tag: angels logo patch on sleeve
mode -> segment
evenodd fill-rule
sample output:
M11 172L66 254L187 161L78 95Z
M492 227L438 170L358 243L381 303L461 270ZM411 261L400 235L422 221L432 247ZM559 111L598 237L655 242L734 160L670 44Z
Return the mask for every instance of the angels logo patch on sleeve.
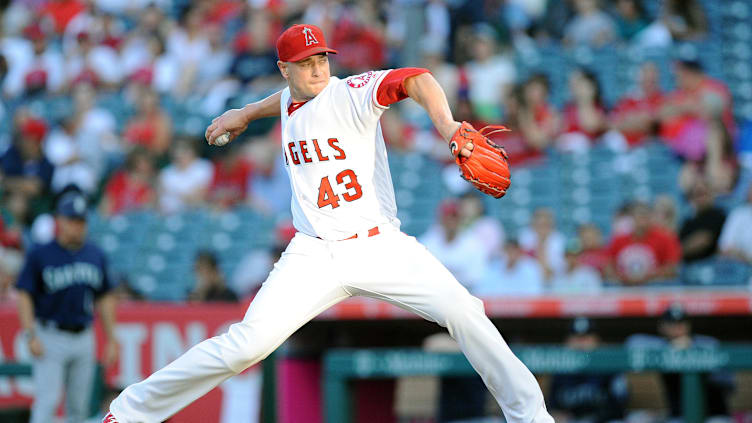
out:
M375 75L374 71L368 71L368 72L355 76L349 78L345 81L350 87L355 88L360 88L368 84L368 83Z

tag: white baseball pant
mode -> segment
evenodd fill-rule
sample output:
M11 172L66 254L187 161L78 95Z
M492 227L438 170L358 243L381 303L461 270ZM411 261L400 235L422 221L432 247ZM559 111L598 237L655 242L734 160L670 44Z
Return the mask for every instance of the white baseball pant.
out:
M171 363L141 382L127 387L112 403L109 409L120 423L150 423L163 421L225 380L264 359L300 327L326 309L350 296L361 295L387 301L446 327L497 401L509 423L554 423L546 410L542 393L533 375L512 352L485 314L482 301L472 296L434 256L414 238L400 232L390 225L380 227L381 234L371 237L361 233L357 239L338 241L326 241L300 233L295 236L259 291L241 322L231 325L227 333L201 342Z

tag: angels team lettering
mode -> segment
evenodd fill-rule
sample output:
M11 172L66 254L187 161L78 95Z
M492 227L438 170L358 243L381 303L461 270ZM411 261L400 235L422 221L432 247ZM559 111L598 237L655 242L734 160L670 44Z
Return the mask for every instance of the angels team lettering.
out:
M328 148L325 146L320 146L317 139L310 140L310 144L307 140L296 141L292 141L287 144L287 147L290 159L294 165L299 165L303 163L322 162L329 161L330 159L337 160L342 160L346 159L346 153L339 145L338 139L334 138L327 139ZM285 163L289 164L287 156L285 154Z

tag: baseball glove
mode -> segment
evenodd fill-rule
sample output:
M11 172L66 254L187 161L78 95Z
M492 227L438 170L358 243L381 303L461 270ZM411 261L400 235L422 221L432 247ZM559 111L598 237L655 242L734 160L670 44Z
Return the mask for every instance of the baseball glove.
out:
M460 127L455 133L449 143L451 153L460 169L461 176L482 192L497 198L504 196L511 183L511 178L507 154L502 146L496 144L486 137L496 132L509 131L506 127L499 125L490 125L476 131L469 123L463 121ZM474 146L470 156L466 157L459 155L463 148L470 141Z

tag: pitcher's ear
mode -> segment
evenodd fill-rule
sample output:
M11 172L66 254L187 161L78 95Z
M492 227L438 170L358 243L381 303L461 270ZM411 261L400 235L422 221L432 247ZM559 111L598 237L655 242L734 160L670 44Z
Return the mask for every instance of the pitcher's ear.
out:
M289 63L278 60L277 63L278 68L283 77L286 79L288 78L288 64Z

